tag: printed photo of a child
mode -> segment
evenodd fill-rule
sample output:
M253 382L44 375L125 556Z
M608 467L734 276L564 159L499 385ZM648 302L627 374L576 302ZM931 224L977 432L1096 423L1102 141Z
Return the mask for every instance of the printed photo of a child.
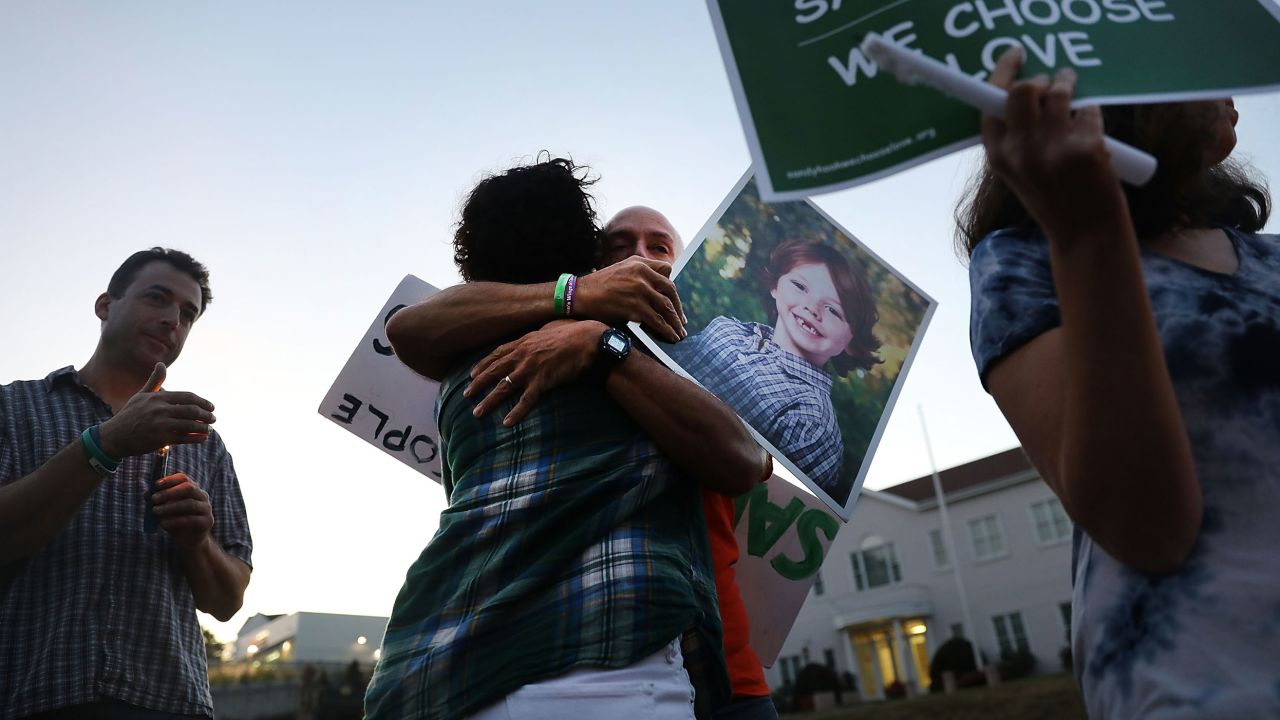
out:
M754 180L748 174L683 255L672 274L688 321L689 337L673 345L645 339L670 364L694 379L733 408L781 463L847 520L877 441L935 303L808 201L767 204L760 201Z

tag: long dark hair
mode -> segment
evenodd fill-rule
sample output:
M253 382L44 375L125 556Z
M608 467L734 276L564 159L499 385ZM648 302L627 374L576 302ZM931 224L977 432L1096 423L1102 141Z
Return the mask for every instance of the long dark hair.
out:
M592 271L601 233L593 199L587 190L596 180L587 176L588 167L575 165L570 159L550 157L545 151L535 163L512 168L500 174L486 177L471 191L464 205L454 237L455 262L464 280L526 284L556 280L561 273L585 274Z
M762 279L763 294L762 301L771 322L777 323L777 307L771 293L781 277L800 265L819 264L826 266L831 276L852 336L844 352L832 359L830 364L836 375L843 376L856 369L866 370L883 361L876 354L882 343L872 332L878 318L878 311L873 293L862 268L833 247L817 241L790 240L780 245L771 253L769 266Z
M1132 222L1140 240L1155 239L1173 230L1221 224L1247 232L1256 232L1264 226L1270 213L1270 195L1264 181L1252 177L1242 165L1230 159L1205 169L1203 155L1206 142L1211 142L1208 125L1214 119L1204 103L1171 103L1146 105L1116 105L1102 108L1107 135L1152 153L1160 163L1155 177L1145 187L1124 186ZM956 212L958 253L967 258L982 239L993 231L1006 228L1034 229L1037 225L1009 187L986 164L972 180Z

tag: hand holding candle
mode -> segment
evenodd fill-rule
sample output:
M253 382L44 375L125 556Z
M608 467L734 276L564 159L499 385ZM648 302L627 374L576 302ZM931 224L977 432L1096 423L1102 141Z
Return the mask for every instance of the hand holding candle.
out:
M153 533L159 528L159 520L153 504L153 498L160 480L168 475L168 460L170 449L169 445L154 451L152 470L149 486L145 495L146 513L144 521L144 532Z

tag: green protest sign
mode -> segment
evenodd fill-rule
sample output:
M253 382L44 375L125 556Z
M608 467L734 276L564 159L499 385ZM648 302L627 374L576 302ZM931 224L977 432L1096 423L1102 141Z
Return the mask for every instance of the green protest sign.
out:
M902 85L863 54L859 46L868 33L876 32L897 45L922 52L974 77L984 80L1003 51L1015 45L1025 48L1028 74L1071 66L1079 75L1078 98L1101 103L1195 99L1266 90L1280 86L1280 7L1272 0L837 0L707 0L756 167L761 194L767 200L794 199L864 183L973 144L977 140L978 112L930 88Z

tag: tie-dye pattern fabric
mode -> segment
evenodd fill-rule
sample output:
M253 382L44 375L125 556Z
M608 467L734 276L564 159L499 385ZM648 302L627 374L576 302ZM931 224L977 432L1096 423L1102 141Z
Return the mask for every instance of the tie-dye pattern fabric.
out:
M1280 717L1280 238L1227 231L1239 258L1238 272L1228 275L1207 271L1150 251L1143 251L1143 271L1168 365L1190 439L1205 502L1204 527L1190 558L1179 572L1163 577L1148 576L1123 566L1080 532L1075 541L1072 640L1076 672L1091 718L1237 718ZM969 267L972 291L971 343L984 386L988 369L1001 358L1060 323L1046 240L1039 233L1003 231L988 236L975 250ZM1119 349L1097 348L1103 354Z

